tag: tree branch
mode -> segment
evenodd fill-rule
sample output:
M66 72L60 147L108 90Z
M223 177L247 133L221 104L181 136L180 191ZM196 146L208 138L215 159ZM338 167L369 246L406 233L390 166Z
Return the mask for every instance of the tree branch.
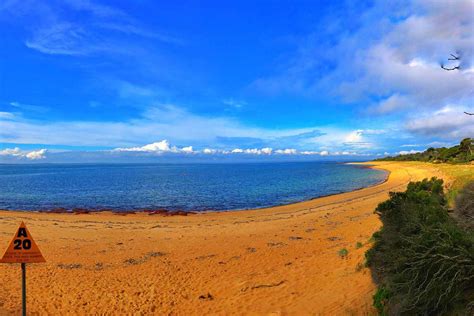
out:
M443 65L441 65L441 68L448 71L459 70L460 68L460 66L455 66L451 68L448 68Z

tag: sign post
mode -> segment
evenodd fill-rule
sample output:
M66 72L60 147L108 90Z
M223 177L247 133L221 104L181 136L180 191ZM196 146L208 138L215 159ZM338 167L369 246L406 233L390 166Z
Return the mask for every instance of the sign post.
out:
M17 231L0 261L0 263L21 263L22 279L22 315L26 316L26 263L40 263L46 261L25 225L22 221Z

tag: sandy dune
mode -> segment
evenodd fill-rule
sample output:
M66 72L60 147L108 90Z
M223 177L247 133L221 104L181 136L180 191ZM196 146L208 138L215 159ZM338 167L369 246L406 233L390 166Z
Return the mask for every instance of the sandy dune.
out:
M377 163L376 167L392 171L387 182L373 187L290 205L258 210L168 217L140 214L123 216L107 213L78 215L60 214L43 214L0 211L0 251L6 248L21 219L25 221L48 263L28 266L28 307L31 314L118 315L123 314L198 315L208 314L293 315L359 315L372 314L372 295L375 288L368 269L362 266L370 237L381 225L373 211L377 204L387 198L389 191L403 190L409 181L434 176L444 177L434 164ZM20 268L18 264L2 264L0 268L0 313L18 313L20 308ZM348 249L348 256L344 258L337 253L343 248Z

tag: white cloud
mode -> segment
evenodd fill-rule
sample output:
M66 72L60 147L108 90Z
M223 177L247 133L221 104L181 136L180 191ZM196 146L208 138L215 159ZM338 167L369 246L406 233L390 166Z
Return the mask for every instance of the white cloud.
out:
M8 156L20 158L25 158L31 160L35 160L42 159L46 158L46 154L47 150L46 149L42 149L34 151L23 151L19 149L21 148L16 147L14 148L8 148L1 150L0 151L0 156Z
M213 149L205 148L202 152L205 154L214 154L218 152L217 150Z
M45 158L46 150L47 149L40 149L42 150L34 151L33 151L26 153L25 157L31 160L45 159L43 158Z
M412 154L419 153L422 151L415 150L411 150L409 151L399 151L398 153L399 155L403 155Z
M157 154L166 153L185 153L187 154L194 153L193 146L188 146L180 148L174 146L170 146L169 140L163 140L156 142L139 147L133 147L117 148L112 151L119 152L140 152L159 153ZM204 152L207 153L209 152Z
M0 155L3 156L16 156L14 157L22 156L22 152L21 152L20 148L16 147L14 148L8 148L1 150L0 151Z
M168 141L166 140L161 140L163 141L156 142L139 147L121 148L117 148L113 150L116 151L120 151L139 152L156 152L160 153L165 152L176 152L177 148L175 147L171 148Z
M348 134L345 139L346 142L360 142L362 139L362 130L357 130Z
M303 151L301 152L300 153L300 154L305 155L319 155L320 153L316 151Z
M193 146L189 146L181 148L181 151L185 153L191 153L195 152L193 150Z
M255 148L247 149L241 150L243 149L235 149L230 153L241 153L259 155L263 155L261 154L267 155L271 155L273 151L273 149L268 147L264 148L260 148L262 149Z
M329 155L329 152L327 151L321 151L320 154L321 156L325 156Z
M468 111L473 110L462 106L449 105L431 113L430 112L422 113L411 119L406 124L406 128L413 133L426 136L433 136L447 139L458 140L467 137L474 137L474 116L464 115L464 111Z
M297 154L297 153L296 149L284 149L282 150L276 150L275 153L280 154L288 155L292 155Z

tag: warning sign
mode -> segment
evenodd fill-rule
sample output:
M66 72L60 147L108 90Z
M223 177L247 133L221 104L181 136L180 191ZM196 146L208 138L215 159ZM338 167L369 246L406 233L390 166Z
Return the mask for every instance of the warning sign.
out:
M1 260L0 258L0 263L38 263L46 261L41 253L39 249L28 230L22 221L14 237Z

